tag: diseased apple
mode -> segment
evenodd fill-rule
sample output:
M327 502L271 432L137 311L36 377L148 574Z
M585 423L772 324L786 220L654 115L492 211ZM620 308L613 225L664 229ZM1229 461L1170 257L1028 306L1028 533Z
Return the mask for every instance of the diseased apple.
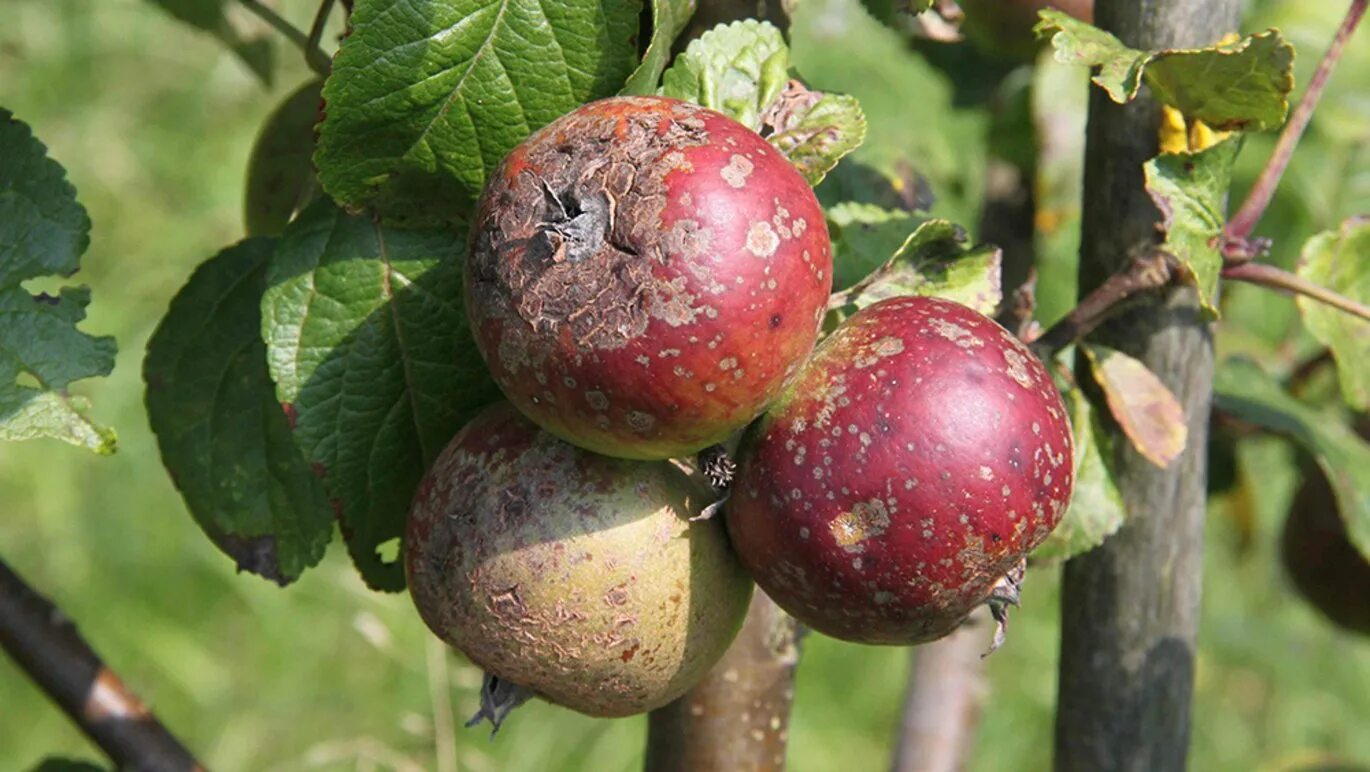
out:
M822 210L802 175L758 134L718 112L664 97L617 97L589 103L535 133L506 157L483 193L472 228L465 287L469 319L482 354L507 397L522 412L550 433L598 453L622 458L661 459L688 455L721 441L755 419L814 345L832 282L830 244Z
M936 639L955 629L978 604L1014 603L1023 558L1053 530L1069 503L1073 486L1072 435L1062 400L1045 368L1019 340L979 312L947 300L903 296L878 303L856 313L819 346L811 360L744 438L725 519L736 551L761 588L799 621L831 636L864 643L909 644Z
M416 494L407 525L404 553L409 590L420 614L432 631L497 679L529 689L551 701L593 716L623 716L655 709L686 692L722 655L743 622L752 586L728 544L720 521L690 521L715 496L708 485L670 462L640 462L606 458L575 447L540 430L505 402L489 408L461 430L438 458Z

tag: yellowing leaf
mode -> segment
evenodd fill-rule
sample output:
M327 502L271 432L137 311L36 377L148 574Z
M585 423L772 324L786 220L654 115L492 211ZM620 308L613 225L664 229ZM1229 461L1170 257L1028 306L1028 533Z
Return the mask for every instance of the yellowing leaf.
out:
M1089 344L1081 347L1089 361L1093 375L1103 390L1111 412L1128 438L1141 455L1159 467L1165 468L1182 453L1186 444L1187 428L1182 407L1176 398L1151 370L1139 360L1105 346Z

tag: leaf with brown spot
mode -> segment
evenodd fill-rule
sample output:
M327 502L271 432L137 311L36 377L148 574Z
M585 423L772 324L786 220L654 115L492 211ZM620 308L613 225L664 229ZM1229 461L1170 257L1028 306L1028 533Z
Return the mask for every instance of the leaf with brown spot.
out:
M857 148L864 139L867 129L865 117L855 97L809 90L797 80L791 80L783 91L761 116L761 134L800 170L811 185L817 185L840 159Z
M1153 98L1217 129L1271 130L1283 124L1288 111L1288 96L1293 86L1294 48L1275 29L1197 49L1136 50L1126 46L1112 34L1052 8L1041 12L1041 20L1035 29L1039 38L1051 40L1057 62L1099 68L1092 81L1107 92L1113 101L1122 104L1135 98L1143 84L1149 86Z
M266 348L260 336L262 299L267 271L277 240L262 237L245 240L203 263L172 301L168 311L149 342L144 371L148 417L164 461L192 516L219 549L233 558L238 568L285 585L322 559L333 532L332 513L322 484L292 440L289 414L276 399L267 369Z
M1081 347L1089 361L1093 375L1104 392L1110 410L1121 427L1141 455L1159 467L1165 468L1180 455L1186 445L1187 431L1182 406L1168 388L1140 361L1116 350L1104 346L1089 344Z

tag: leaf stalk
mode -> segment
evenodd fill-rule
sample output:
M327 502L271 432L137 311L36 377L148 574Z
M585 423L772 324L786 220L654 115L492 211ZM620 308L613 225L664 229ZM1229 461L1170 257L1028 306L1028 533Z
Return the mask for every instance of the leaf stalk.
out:
M1178 271L1178 264L1172 256L1159 250L1154 250L1134 259L1107 279L1078 303L1070 312L1029 345L1037 356L1047 362L1063 349L1087 335L1106 320L1127 300L1140 293L1160 289L1168 284Z
M243 6L286 38L301 50L310 69L323 78L331 71L331 61L317 44L317 40L303 32L271 8L258 0L240 0ZM324 3L324 7L331 7L331 0ZM316 18L320 34L323 27Z
M1276 289L1307 297L1370 322L1370 308L1336 292L1316 284L1278 267L1262 263L1247 262L1226 266L1222 271L1222 277Z

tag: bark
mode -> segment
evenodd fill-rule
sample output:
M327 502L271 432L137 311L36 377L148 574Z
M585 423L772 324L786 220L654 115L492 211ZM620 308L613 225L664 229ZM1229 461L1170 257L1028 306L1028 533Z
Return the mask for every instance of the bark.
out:
M645 769L649 772L779 772L784 769L789 717L794 695L793 676L799 658L795 622L758 589L755 593L743 627L722 659L697 686L683 697L650 714Z
M1186 768L1199 608L1205 487L1205 457L1213 362L1211 338L1192 289L1180 288L1123 312L1099 329L1097 338L1143 360L1179 398L1186 414L1189 436L1186 452L1166 469L1154 467L1125 442L1117 442L1118 481L1130 513L1130 520L1100 548L1069 561L1064 569L1062 643L1055 750L1057 770L1177 770ZM1155 243L1160 215L1144 189L1142 164L1157 153L1158 105L1146 97L1126 105L1115 105L1096 87L1091 94L1087 147L1080 274L1082 294L1091 291L1133 257ZM1096 22L1136 49L1209 44L1237 27L1240 0L1098 0Z
M27 585L7 564L0 560L0 645L51 699L122 769L177 772L202 769L200 765L112 670L108 669L73 625L57 608Z
M983 655L987 646L987 617L977 614L971 621L946 638L911 649L912 665L900 726L900 733L891 768L895 772L955 772L964 768L971 751L982 705L986 695Z

